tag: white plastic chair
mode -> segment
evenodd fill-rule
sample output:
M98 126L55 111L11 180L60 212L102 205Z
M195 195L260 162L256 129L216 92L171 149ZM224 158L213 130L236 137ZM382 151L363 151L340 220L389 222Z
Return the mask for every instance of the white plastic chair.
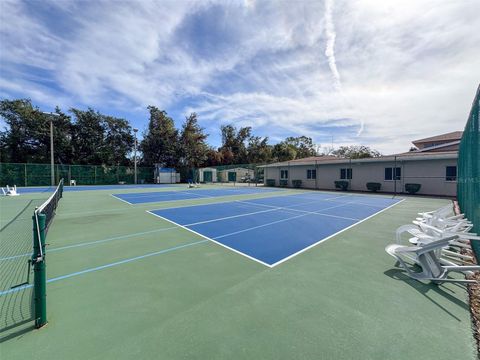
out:
M450 272L461 272L480 271L480 266L442 265L436 254L439 250L446 246L452 241L457 239L458 235L453 235L425 244L418 246L405 246L397 244L388 245L385 249L387 253L397 259L400 264L406 271L408 276L419 281L431 281L435 283L451 282L460 283L476 283L476 280L458 279L453 279L447 278ZM415 271L412 265L405 261L405 258L409 260L415 259L415 263L422 267L420 272Z

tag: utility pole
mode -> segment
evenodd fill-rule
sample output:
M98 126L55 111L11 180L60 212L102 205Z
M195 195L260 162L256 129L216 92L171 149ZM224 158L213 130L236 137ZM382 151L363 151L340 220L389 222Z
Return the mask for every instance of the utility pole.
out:
M138 129L136 128L133 129L135 138L134 143L134 183L137 184L137 135Z
M48 112L42 112L42 114L44 114L48 116L50 120L50 147L51 167L51 185L55 187L55 182L54 163L54 155L53 134L53 118L55 117L59 117L60 115L56 113Z

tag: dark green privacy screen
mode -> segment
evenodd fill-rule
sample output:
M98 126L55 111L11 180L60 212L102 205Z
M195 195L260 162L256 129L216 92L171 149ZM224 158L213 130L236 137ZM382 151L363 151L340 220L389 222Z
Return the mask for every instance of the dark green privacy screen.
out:
M480 137L479 118L480 96L480 85L479 85L463 135L460 145L458 161L458 178L457 187L458 199L461 210L468 219L472 221L474 225L473 232L480 233ZM476 254L477 260L480 260L480 241L472 241L472 246Z
M56 164L54 167L56 183L63 178L68 186L71 180L76 180L77 185L96 185L117 184L121 183L130 184L134 184L134 168L125 166L89 165L68 165ZM36 164L0 163L0 186L10 185L25 186L49 186L51 183L51 166L48 164ZM137 167L137 175L138 183L153 183L154 179L154 167Z

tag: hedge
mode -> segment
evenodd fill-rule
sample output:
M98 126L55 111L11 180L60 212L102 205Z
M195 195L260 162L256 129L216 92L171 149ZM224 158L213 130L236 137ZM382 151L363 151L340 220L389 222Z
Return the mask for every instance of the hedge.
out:
M371 182L367 182L366 185L367 189L373 192L379 191L381 188L381 183Z

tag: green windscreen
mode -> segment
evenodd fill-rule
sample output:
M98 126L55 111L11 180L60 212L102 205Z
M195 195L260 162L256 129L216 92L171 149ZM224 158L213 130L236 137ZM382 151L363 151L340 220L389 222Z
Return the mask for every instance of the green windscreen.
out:
M459 203L461 210L468 219L472 221L474 225L473 232L480 233L480 137L479 118L480 96L480 85L479 85L465 129L461 140L458 161L458 170L457 193ZM472 246L475 252L477 259L480 259L480 241L472 241Z
M84 165L72 165L54 164L55 182L58 183L63 178L66 185L70 184L70 180L75 180L77 185L98 185L121 184L133 184L135 180L134 166ZM10 185L25 186L47 186L51 185L51 164L17 163L0 163L0 186ZM137 167L137 183L154 183L154 167Z

